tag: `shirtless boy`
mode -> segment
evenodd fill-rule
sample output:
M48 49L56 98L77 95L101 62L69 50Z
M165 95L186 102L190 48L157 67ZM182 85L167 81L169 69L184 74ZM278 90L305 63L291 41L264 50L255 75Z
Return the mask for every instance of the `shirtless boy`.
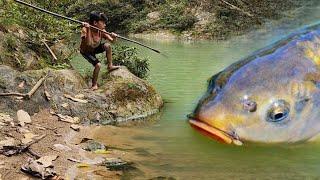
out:
M101 53L106 52L107 64L107 68L109 72L119 68L119 66L114 66L112 62L112 51L111 47L109 43L104 43L103 40L106 40L111 42L115 42L117 38L117 34L113 33L110 35L89 27L94 26L100 29L105 31L107 17L102 13L92 12L90 14L89 23L83 23L83 27L81 33L81 39L80 52L85 59L94 66L94 69L91 90L97 90L98 88L97 80L101 66L101 62L97 59L96 55Z

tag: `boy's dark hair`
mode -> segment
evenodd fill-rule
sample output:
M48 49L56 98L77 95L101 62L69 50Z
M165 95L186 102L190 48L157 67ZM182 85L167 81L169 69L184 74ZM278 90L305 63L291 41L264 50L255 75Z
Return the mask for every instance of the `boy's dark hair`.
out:
M106 22L108 20L105 14L94 11L90 13L89 18L89 24L93 25L94 21L104 21Z

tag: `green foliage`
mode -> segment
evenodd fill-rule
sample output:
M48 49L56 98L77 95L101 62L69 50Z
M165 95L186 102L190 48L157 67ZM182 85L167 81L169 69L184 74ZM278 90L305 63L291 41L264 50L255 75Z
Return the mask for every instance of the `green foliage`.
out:
M76 4L72 5L69 9L68 14L72 16L75 16L83 21L88 21L88 15L93 11L103 12L108 17L107 26L107 31L114 31L120 33L128 33L130 29L131 23L138 21L144 18L146 15L145 7L146 3L142 0L132 0L128 2L128 0L124 0L102 1L95 1L93 4L91 1L79 0ZM79 12L83 12L80 15Z
M128 84L127 84L129 89L139 89L138 85L134 83L129 82Z
M187 11L186 10L188 6L193 1L191 0L174 1L164 0L149 1L147 0L133 0L103 1L97 1L94 3L89 2L91 1L80 0L75 4L69 8L69 15L76 15L79 19L86 20L88 19L88 14L92 11L97 11L105 13L108 18L107 25L108 30L122 33L135 32L141 32L150 30L161 29L172 29L180 32L191 28L196 21L196 18ZM148 22L146 18L148 13L153 11L160 11L162 15L160 21L155 23L153 22ZM78 12L83 12L79 16Z
M50 41L61 39L69 38L73 34L76 27L74 24L70 24L68 21L62 20L47 14L35 10L29 7L28 7L12 2L5 4L5 11L4 16L0 18L0 22L6 25L17 25L28 28L28 31L31 38L30 39L34 41L38 41L44 38ZM64 10L71 1L64 0L56 1L52 1L34 0L29 2L30 3L42 8L52 11L57 13L64 14Z
M10 34L11 35L5 36L4 43L9 51L10 51L14 50L17 46L17 39L14 37L16 36L14 36Z
M163 28L170 28L174 29L178 31L184 31L194 26L192 25L196 22L196 18L192 15L189 13L187 13L185 12L186 4L182 2L175 4L165 4L165 5L161 7L160 11L162 15L161 14L160 22L160 26L163 26Z
M118 65L125 66L135 75L141 78L145 78L148 76L149 66L148 59L146 58L142 58L138 57L137 50L135 47L131 47L120 45L116 45L113 49L113 60L114 64Z
M60 40L64 40L66 42L73 42L73 36L76 32L76 29L80 29L76 25L65 20L62 20L42 12L38 11L26 6L17 3L13 1L4 1L3 5L3 9L0 10L1 15L0 18L0 22L1 26L5 29L11 29L14 33L21 29L26 35L26 39L23 39L18 36L11 33L6 33L5 36L4 42L9 53L17 46L18 39L20 50L25 48L21 46L25 46L34 51L43 61L39 62L39 67L45 67L51 64L50 57L42 42L45 38L48 42L48 44L53 44ZM42 1L44 0L31 0L27 2L34 5L48 10L60 14L65 14L65 8L77 0ZM65 57L61 57L61 63L68 63L68 59ZM69 50L74 51L77 47L76 45Z

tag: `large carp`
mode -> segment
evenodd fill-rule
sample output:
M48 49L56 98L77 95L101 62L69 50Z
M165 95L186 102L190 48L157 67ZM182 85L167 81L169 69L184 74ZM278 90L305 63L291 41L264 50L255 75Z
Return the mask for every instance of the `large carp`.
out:
M210 79L208 89L206 93L201 99L189 121L193 127L208 135L213 137L218 140L228 143L241 144L246 141L268 143L291 143L309 140L317 135L320 131L320 25L316 25L297 32L274 44L256 52L252 55L233 64L214 76Z

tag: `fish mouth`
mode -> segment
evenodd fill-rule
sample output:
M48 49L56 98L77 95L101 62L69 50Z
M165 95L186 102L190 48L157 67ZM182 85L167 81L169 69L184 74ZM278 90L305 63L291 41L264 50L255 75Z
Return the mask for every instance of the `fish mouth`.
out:
M197 130L201 133L220 142L228 144L241 145L243 145L242 141L240 141L239 137L233 133L233 134L227 132L215 127L211 126L206 123L196 119L194 118L190 118L189 116L189 122L192 127Z

